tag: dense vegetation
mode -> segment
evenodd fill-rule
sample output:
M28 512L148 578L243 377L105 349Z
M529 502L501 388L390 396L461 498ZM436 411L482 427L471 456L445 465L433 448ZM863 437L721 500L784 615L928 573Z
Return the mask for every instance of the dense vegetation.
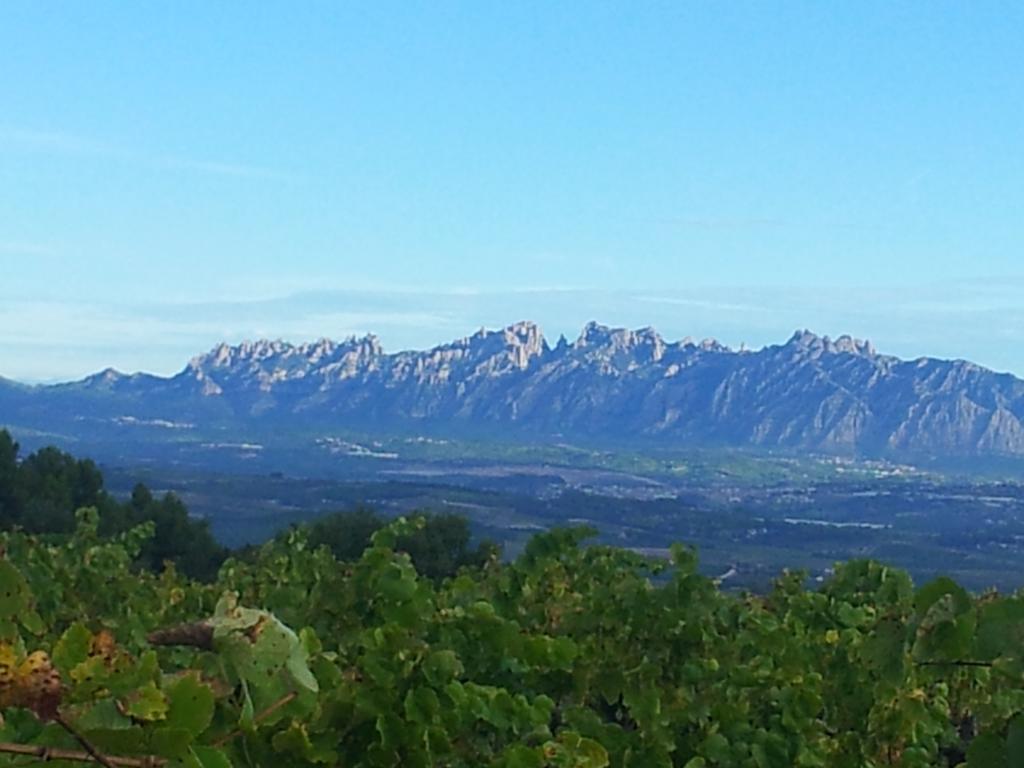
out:
M945 579L914 590L906 574L866 560L843 564L820 590L808 591L801 573L784 574L764 596L726 594L696 572L693 552L676 546L671 563L651 561L621 549L581 545L588 531L567 528L536 536L514 563L491 560L439 582L421 577L397 543L420 525L402 520L377 531L357 561L345 564L299 529L223 566L215 584L192 582L176 571L132 573L130 566L154 531L152 522L104 539L96 510L84 509L72 534L43 540L25 532L3 533L0 567L0 703L7 706L0 734L0 759L86 757L86 745L111 765L264 766L644 766L802 766L1005 767L1018 765L1024 753L1024 597L972 596Z
M422 524L407 532L397 540L395 547L408 554L419 575L434 579L455 575L461 568L468 566L481 566L498 553L497 545L489 541L480 542L476 548L470 548L472 537L469 521L462 516L451 514L422 514ZM389 522L365 506L354 510L323 515L307 525L309 546L327 546L339 561L356 561L371 544L373 534L385 527Z
M1024 596L972 595L945 578L915 589L906 573L869 561L850 561L814 590L803 573L783 573L764 594L726 593L697 572L694 552L677 545L670 561L647 559L625 549L585 544L588 529L558 529L533 537L515 562L502 562L491 544L472 550L467 522L448 516L386 522L367 510L328 516L226 559L213 577L200 581L186 574L183 546L205 532L173 497L158 501L142 486L124 503L108 496L96 466L47 448L19 461L14 443L0 435L0 554L0 765L40 759L67 766L89 760L128 768L305 765L541 768L547 766L809 767L1008 768L1024 764ZM175 530L158 512L163 502L186 522ZM175 532L183 538L175 551L156 541Z
M136 483L128 500L121 501L105 491L103 474L92 460L76 458L54 447L42 448L19 461L19 447L7 431L0 430L0 530L18 529L37 534L69 534L75 527L75 511L89 506L99 511L100 533L110 537L145 523L153 523L153 533L141 543L134 565L159 572L168 561L186 575L207 581L213 578L230 552L213 538L206 520L192 518L184 502L171 492L157 499L145 485ZM434 579L454 574L460 567L485 562L496 546L486 541L471 549L471 531L467 519L456 515L425 515L425 525L404 537L400 547L410 555L420 573ZM328 546L340 560L356 560L367 547L373 533L385 526L387 521L366 507L325 515L308 524L311 544Z
M109 535L125 532L142 523L153 522L153 534L144 541L138 554L138 562L149 568L160 568L165 561L171 561L186 574L200 578L211 578L228 553L211 535L206 521L191 518L185 505L172 492L157 498L142 484L137 485L128 501L121 502L105 491L103 477L95 463L88 459L78 459L54 447L42 448L19 461L19 446L7 431L0 429L0 529L18 528L37 534L67 534L75 528L75 510L86 507L96 508L101 514L102 533Z

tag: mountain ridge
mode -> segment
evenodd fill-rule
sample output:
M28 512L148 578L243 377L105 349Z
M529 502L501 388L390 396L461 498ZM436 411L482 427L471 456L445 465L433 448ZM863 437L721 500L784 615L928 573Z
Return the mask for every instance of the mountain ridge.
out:
M373 333L337 341L324 338L295 345L278 339L216 345L169 378L105 370L73 383L2 388L0 421L32 425L48 415L87 413L108 418L214 420L223 425L289 425L395 431L427 427L440 433L518 435L532 439L643 440L665 445L757 447L872 457L941 456L1024 456L1024 381L962 360L903 359L879 353L871 343L845 335L834 339L799 329L786 342L754 350L730 348L713 339L667 341L651 326L633 330L589 322L574 342L562 338L552 347L536 323L522 321L498 330L484 330L429 349L387 352Z

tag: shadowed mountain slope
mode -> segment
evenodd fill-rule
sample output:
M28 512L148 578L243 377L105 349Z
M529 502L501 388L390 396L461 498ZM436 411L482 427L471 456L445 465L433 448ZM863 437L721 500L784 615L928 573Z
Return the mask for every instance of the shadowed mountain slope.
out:
M802 330L785 343L753 351L734 351L712 340L667 342L654 329L625 330L589 323L575 341L549 345L537 325L523 321L499 331L485 331L429 350L385 353L375 336L295 345L276 340L217 346L169 378L107 370L75 383L28 388L0 378L0 422L40 428L83 416L164 424L286 425L401 432L424 430L437 434L607 441L634 440L672 445L758 447L865 456L1024 456L1024 381L965 362L928 359L906 361L877 353L870 344L844 336L834 340Z

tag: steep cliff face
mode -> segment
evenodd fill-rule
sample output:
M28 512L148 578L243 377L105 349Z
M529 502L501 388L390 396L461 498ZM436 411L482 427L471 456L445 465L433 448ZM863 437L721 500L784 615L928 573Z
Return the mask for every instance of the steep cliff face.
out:
M28 388L0 381L0 421L30 421L33 414L76 411L139 418L216 417L223 423L302 423L402 431L425 426L457 436L463 433L606 439L640 438L667 444L749 446L861 455L1024 455L1024 382L965 362L924 359L905 361L878 353L870 343L844 336L833 340L800 330L786 343L752 351L734 351L712 340L667 342L652 328L630 330L589 323L573 343L562 339L552 348L535 323L522 322L497 331L486 331L428 350L385 353L376 336L294 345L277 340L217 346L170 379L105 371L70 385Z

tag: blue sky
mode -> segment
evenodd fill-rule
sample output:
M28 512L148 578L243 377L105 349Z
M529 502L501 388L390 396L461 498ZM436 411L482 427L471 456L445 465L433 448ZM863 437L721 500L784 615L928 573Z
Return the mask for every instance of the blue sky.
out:
M538 320L550 337L574 336L588 319L755 346L783 340L797 327L869 338L891 354L964 357L1024 376L1024 118L1021 4L992 2L568 3L42 3L11 0L0 5L0 375L27 381L77 377L106 366L169 373L216 342L264 335L297 340L375 331L388 349L425 346L524 318Z

